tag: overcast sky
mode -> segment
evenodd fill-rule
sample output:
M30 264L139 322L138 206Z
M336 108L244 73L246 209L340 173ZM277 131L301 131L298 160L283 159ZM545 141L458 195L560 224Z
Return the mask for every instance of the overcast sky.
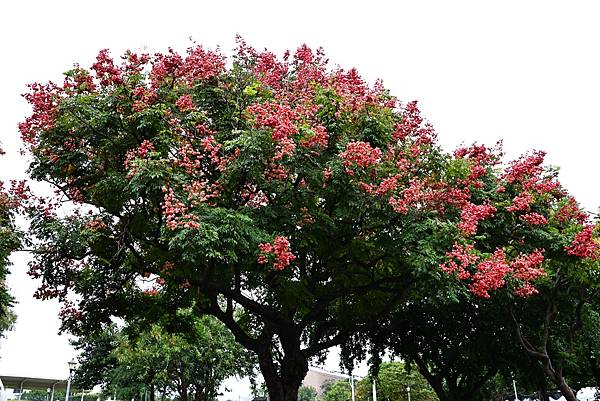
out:
M509 157L514 157L530 148L548 151L547 162L561 167L560 180L585 207L595 212L600 204L598 178L600 91L600 6L597 1L482 1L326 1L148 1L36 1L21 0L4 2L0 10L0 140L8 154L0 159L0 178L24 176L25 162L19 158L16 126L29 111L20 95L29 81L63 81L60 74L74 63L90 67L99 49L109 48L116 57L125 50L163 51L169 46L182 50L190 44L189 37L209 47L219 46L226 55L234 46L234 36L239 33L255 48L266 47L279 53L306 43L312 47L324 47L332 63L347 68L355 67L370 82L381 77L387 87L403 101L418 99L424 115L436 126L442 144L448 149L475 141L491 145L502 138ZM19 318L14 330L0 344L0 374L63 378L67 375L67 362L75 355L66 338L58 336L57 304L31 299L36 284L25 276L27 254L15 254L9 284L19 303L15 308ZM229 398L245 393L241 386L232 386L237 389ZM334 357L327 367L337 369Z

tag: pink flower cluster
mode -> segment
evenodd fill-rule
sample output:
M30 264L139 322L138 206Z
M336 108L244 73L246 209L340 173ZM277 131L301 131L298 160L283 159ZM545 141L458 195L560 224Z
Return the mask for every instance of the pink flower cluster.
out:
M82 314L81 310L80 310L74 306L72 302L67 301L60 310L58 314L59 318L64 321L64 320L71 319L78 319L80 318Z
M132 108L136 113L143 110L154 102L157 98L157 93L155 89L146 89L143 85L135 88L132 92L134 99L136 99L133 103Z
M123 79L121 74L121 70L114 63L113 59L109 55L109 49L102 49L98 54L96 58L96 62L91 67L95 72L101 86L105 87L111 85L118 85L123 83Z
M275 142L284 138L288 138L298 132L297 128L294 124L299 118L298 114L288 105L281 104L274 102L269 103L257 103L250 106L247 110L250 113L256 118L255 126L259 128L272 128L272 137Z
M522 157L512 162L506 170L503 178L510 184L517 182L525 182L526 178L539 176L542 173L543 169L542 165L545 157L545 152L541 151L535 151L530 155Z
M402 175L400 174L395 174L384 179L375 190L375 194L378 196L382 196L390 192L395 191L398 187L398 182Z
M533 281L548 274L541 268L541 266L544 260L543 249L537 249L527 255L522 254L513 260L511 267L513 271L513 276L517 279L526 282Z
M528 192L523 192L515 197L512 204L505 209L510 212L519 211L524 211L529 210L530 206L533 201L532 195Z
M339 69L335 70L330 78L330 82L336 93L344 99L342 107L346 110L351 112L355 112L367 106L372 105L392 109L396 107L397 99L387 95L381 80L377 80L371 89L367 83L366 83L355 68L346 71Z
M143 294L149 296L156 296L159 294L159 290L155 287L154 286L149 289L147 289L143 290Z
M97 218L98 219L94 219L87 221L84 227L91 230L95 231L99 230L100 231L105 230L108 228L106 224L102 220Z
M256 59L256 64L254 68L254 73L263 84L278 91L278 92L282 90L282 85L290 67L285 63L278 61L276 56L272 52L264 51L258 54L254 52Z
M183 112L194 109L194 104L192 99L190 95L189 94L185 94L178 98L177 102L176 100L176 105L181 112Z
M264 176L267 181L271 181L275 180L282 181L288 178L289 174L287 170L283 165L275 163L270 163L265 172Z
M529 213L519 216L520 220L532 225L547 225L548 223L546 217L538 213Z
M218 53L205 50L200 46L189 48L185 59L173 50L169 48L169 54L156 54L154 59L150 76L153 88L156 88L166 83L171 82L177 79L183 79L189 85L199 80L206 80L216 76L223 70L225 63L224 57Z
M28 85L30 92L22 95L32 106L32 114L23 122L18 125L22 141L34 147L37 142L37 133L40 131L47 131L54 127L57 114L57 108L62 90L52 83L44 85L37 83Z
M87 70L81 69L77 69L72 71L73 75L66 76L63 84L63 88L66 92L71 91L75 91L79 93L88 92L94 92L97 88L92 76L88 72Z
M571 244L565 248L568 255L571 255L586 259L597 259L600 257L600 253L598 239L594 237L594 231L597 227L593 224L587 224L580 232L576 234Z
M502 142L498 142L495 147L490 149L484 145L480 145L474 144L468 147L460 147L454 151L454 157L457 159L464 159L476 161L480 164L489 165L494 165L498 163L502 154Z
M261 190L257 190L256 186L246 183L244 188L240 194L241 198L245 200L244 206L255 209L265 206L269 204L269 200L265 193Z
M449 274L456 274L460 280L470 281L469 290L477 296L484 298L490 298L490 292L505 286L507 276L512 276L518 283L513 292L518 296L527 296L537 293L537 289L530 283L546 275L546 273L541 266L544 260L543 249L537 249L527 255L522 254L516 258L512 262L508 262L502 249L497 249L489 258L482 260L476 255L472 244L464 245L455 243L451 252L447 252L448 261L440 265L441 269Z
M274 255L274 260L273 267L278 270L282 270L291 264L291 263L296 257L291 251L289 242L287 238L282 236L276 236L273 243L262 243L258 245L261 252L258 258L258 264L267 264L269 260L268 255Z
M476 233L479 220L480 221L492 217L496 211L495 207L489 204L481 205L477 205L467 202L462 209L461 216L461 220L458 225L458 228L466 235L472 235Z
M184 184L183 187L184 192L187 194L187 198L192 206L197 206L202 203L205 203L212 206L215 204L208 202L210 199L219 198L222 188L219 183L212 183L207 180L195 180L190 184Z
M206 50L201 46L187 48L187 56L180 67L180 73L186 80L189 85L197 81L207 80L220 74L224 68L225 64L225 60L223 56L217 52L214 52Z
M470 291L477 296L484 298L490 298L489 292L495 290L504 286L505 282L505 278L511 269L506 260L502 249L497 249L490 258L479 263L476 268L476 272L472 277L472 281L469 287Z
M312 134L307 138L305 138L300 142L302 146L312 148L325 148L328 146L329 136L328 131L327 133L326 128L319 124L315 124L312 128Z
M519 287L514 290L514 294L519 297L524 298L533 295L537 294L539 292L534 286L529 283L525 282L527 283L524 283Z
M324 51L320 48L314 51L305 45L300 46L294 53L291 62L289 51L284 54L283 61L279 61L272 52L266 51L259 52L247 45L243 39L239 37L235 39L238 45L237 59L253 66L256 78L266 89L274 92L275 98L289 104L299 104L307 108L314 99L316 87L333 89L342 100L339 105L338 116L344 112L354 112L368 105L373 105L381 107L394 108L396 103L396 99L388 95L380 81L376 82L371 89L354 69L347 71L338 68L331 72L327 72L328 61L325 57ZM291 72L294 76L293 80L288 79Z
M458 273L458 279L465 280L471 277L471 273L469 272L468 268L479 260L479 257L473 253L474 249L474 245L464 245L455 243L451 252L449 252L445 255L451 260L440 265L440 268L444 271L449 274L456 272Z
M129 50L121 57L124 61L122 68L122 70L130 74L138 74L142 73L145 65L150 61L150 56L146 53L138 54Z
M389 203L393 208L396 212L403 214L407 214L409 206L415 206L420 203L423 199L424 195L421 182L415 180L410 183L410 185L402 191L402 196L397 198L393 196L390 196Z
M165 193L162 207L166 225L169 229L174 230L179 227L188 228L198 228L200 225L196 216L188 212L188 207L180 200L176 196L172 188L163 188L163 192Z
M201 175L205 173L201 170L204 168L205 160L209 160L212 165L220 167L223 161L219 155L221 148L221 144L216 141L215 137L211 134L202 137L199 141L199 144L202 150L197 150L191 143L187 143L181 146L178 151L178 158L176 161L176 165L185 169L186 173L190 175Z
M347 168L347 171L350 175L353 171L349 168L356 166L360 168L367 168L379 163L382 153L378 147L373 148L369 143L361 141L355 141L353 142L349 142L346 146L346 150L339 155L343 161L343 165Z
M587 219L588 215L581 210L573 197L570 197L566 203L556 212L554 216L557 221L561 222L565 222L573 219L579 223L579 224L583 224Z
M259 103L249 106L247 111L255 117L255 128L268 128L272 129L272 140L277 144L278 150L273 160L279 160L286 156L292 156L295 150L296 145L292 138L298 131L295 123L299 118L297 112L287 105L272 102L270 103Z
M423 124L423 119L420 114L420 111L417 105L417 101L411 101L404 108L401 122L397 124L392 138L397 141L405 141L410 137L414 142L414 146L411 150L412 156L415 157L420 152L422 147L434 144L435 143L437 136L433 128L430 124Z
M30 198L31 194L30 189L25 180L10 180L10 187L8 190L8 209L16 209L22 206L25 201ZM1 185L0 190L3 190Z
M151 141L147 140L144 140L140 145L137 150L137 154L139 158L146 158L147 154L155 150L154 145Z
M154 145L150 140L144 140L137 149L128 151L124 162L124 166L128 173L127 177L130 178L134 176L137 172L132 165L133 160L138 159L145 159L147 155L155 150Z
M333 176L333 172L331 168L328 167L323 170L323 184L324 186L331 180Z

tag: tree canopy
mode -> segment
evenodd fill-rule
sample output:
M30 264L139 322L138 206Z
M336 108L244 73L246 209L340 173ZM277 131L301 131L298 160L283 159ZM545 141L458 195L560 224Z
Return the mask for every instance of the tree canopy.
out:
M489 298L497 292L512 300L537 294L538 284L554 279L558 270L583 278L598 265L597 229L556 180L556 171L543 167L544 152L533 152L504 165L500 149L473 144L448 154L439 147L434 129L421 118L416 102L400 103L378 82L369 86L354 69L329 68L323 51L302 46L280 58L268 51L256 51L241 40L231 60L195 44L183 56L173 50L152 56L127 51L118 64L102 49L90 70L78 66L65 73L64 84L32 84L26 97L34 111L19 127L31 157L30 176L55 186L55 198L32 197L28 210L36 246L29 274L42 279L39 298L57 298L64 303L63 328L79 336L109 323L113 317L154 320L181 307L214 315L230 329L238 342L256 355L272 401L294 400L310 361L384 316L411 297L425 296L432 283L462 284L476 297ZM57 206L67 201L73 207L58 214Z

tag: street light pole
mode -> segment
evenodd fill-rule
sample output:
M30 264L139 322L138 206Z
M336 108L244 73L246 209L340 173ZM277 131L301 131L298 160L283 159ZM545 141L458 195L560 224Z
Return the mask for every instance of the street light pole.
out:
M69 369L69 376L68 376L66 392L65 397L65 401L69 401L70 390L71 384L72 374L74 370L76 365L76 361L73 359L68 363Z
M355 388L353 375L352 372L350 376L351 386L351 400L354 401L355 401Z
M411 397L410 388L411 387L407 386L406 389L408 397L408 401L411 401Z
M372 391L373 397L373 401L377 401L376 388L376 384L374 379L373 378Z

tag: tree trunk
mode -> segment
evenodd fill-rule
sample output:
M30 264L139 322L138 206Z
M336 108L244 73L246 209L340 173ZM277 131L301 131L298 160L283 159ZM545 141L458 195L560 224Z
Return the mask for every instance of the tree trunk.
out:
M180 398L180 401L188 401L188 385L184 382L182 381L178 386L178 390Z
M540 389L539 394L541 401L550 401L549 394L548 396L547 390L545 386L544 386Z
M430 385L436 394L440 401L449 401L448 396L447 396L442 383L442 379L437 375L433 375L429 369L428 365L421 359L416 356L417 355L412 355L413 359L417 366L419 371Z
M578 401L576 395L573 390L569 387L565 381L561 378L562 379L560 385L559 383L559 388L563 396L565 397L566 401Z
M208 401L209 391L209 385L203 386L197 383L195 384L194 385L194 401Z
M549 358L544 365L544 370L547 376L551 379L553 383L557 385L562 395L565 397L566 401L578 401L576 396L574 392L571 388L566 382L562 374L562 370L554 369L551 367Z
M293 352L288 349L283 357L279 371L275 367L270 349L258 351L259 366L268 391L270 401L297 401L298 391L308 371L308 363L307 359L299 348Z

